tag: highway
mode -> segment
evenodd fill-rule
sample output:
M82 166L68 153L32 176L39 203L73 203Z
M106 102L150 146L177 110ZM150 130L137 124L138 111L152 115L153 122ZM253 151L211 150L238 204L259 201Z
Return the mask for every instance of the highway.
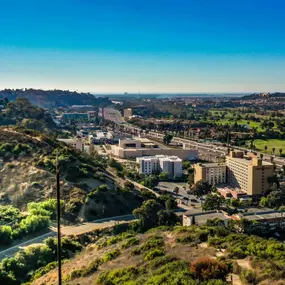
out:
M200 157L212 161L216 161L220 157L227 155L228 147L222 146L222 144L217 142L218 143L199 142L189 139L182 138L178 137L174 137L172 140L173 142L181 144L185 144L185 146L191 148L198 149ZM162 140L164 136L164 133L159 132L152 130L147 133L141 129L135 126L128 124L124 124L126 125L122 125L127 132L135 132L139 133L143 132L146 137ZM275 156L273 160L277 167L280 168L285 164L285 159ZM271 162L271 155L257 151L253 151L258 155L263 154L263 160L267 162ZM253 152L249 149L230 145L231 148L238 150L247 151L248 153Z

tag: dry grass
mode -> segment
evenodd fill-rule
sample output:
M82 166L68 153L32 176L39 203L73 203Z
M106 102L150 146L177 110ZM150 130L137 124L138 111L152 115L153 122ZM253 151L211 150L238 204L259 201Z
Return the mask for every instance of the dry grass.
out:
M184 260L190 263L190 262L200 256L210 256L214 257L216 252L215 248L192 247L176 243L176 238L174 234L170 232L159 233L164 237L165 243L164 247L166 254L168 254ZM130 266L137 266L143 263L142 255L131 255L131 251L136 247L131 247L123 251L121 255L115 259L100 266L98 270L93 274L87 277L82 277L64 283L72 285L70 284L90 285L99 274L107 270L118 269ZM66 276L76 269L81 269L89 263L99 257L101 257L110 251L120 247L120 246L124 241L116 244L99 250L93 245L91 246L71 260L63 265L63 276ZM53 270L32 283L34 285L48 285L57 284L57 271ZM148 237L154 234L151 233L138 236L141 245Z

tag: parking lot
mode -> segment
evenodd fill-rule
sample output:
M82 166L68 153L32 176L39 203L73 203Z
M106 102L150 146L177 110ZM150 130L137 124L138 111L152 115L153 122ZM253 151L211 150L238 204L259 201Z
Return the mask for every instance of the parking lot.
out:
M192 195L188 195L187 192L189 190L189 186L188 183L182 182L159 182L158 186L155 188L161 191L166 191L171 193L177 197L175 198L185 198L184 203L189 206L195 207L196 208L201 206L201 204L200 200L198 200L196 196ZM174 193L173 192L173 191L175 187L179 187L179 191L177 195Z

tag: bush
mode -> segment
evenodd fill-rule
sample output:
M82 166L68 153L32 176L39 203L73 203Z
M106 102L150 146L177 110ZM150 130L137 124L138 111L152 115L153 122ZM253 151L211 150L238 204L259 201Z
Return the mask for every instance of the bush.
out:
M112 251L107 253L102 259L103 262L107 262L112 260L118 257L121 253L118 249L116 249Z
M137 248L132 251L132 255L137 255L143 252L147 251L151 249L157 248L161 248L164 244L164 241L162 237L158 236L152 236L144 243L138 248Z
M206 280L217 279L226 280L227 274L228 274L228 270L227 265L223 263L214 259L205 257L201 257L191 263L190 270L190 271L197 279L202 280Z
M245 284L257 284L256 274L252 270L242 269L241 273L240 274L241 281Z
M164 251L165 250L158 249L154 249L150 251L145 254L144 259L145 260L152 260L157 257L162 256L165 254Z
M124 249L134 246L134 245L138 245L139 243L140 242L138 238L134 237L133 237L129 239L121 245L121 248Z

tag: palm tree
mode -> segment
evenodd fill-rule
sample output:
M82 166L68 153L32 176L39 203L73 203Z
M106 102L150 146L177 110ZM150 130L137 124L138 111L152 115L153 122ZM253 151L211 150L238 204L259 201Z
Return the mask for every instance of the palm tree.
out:
M266 144L264 147L266 154L267 152L268 146Z
M273 156L275 152L275 148L273 146L272 151Z
M280 158L283 151L282 148L279 149L280 156Z

